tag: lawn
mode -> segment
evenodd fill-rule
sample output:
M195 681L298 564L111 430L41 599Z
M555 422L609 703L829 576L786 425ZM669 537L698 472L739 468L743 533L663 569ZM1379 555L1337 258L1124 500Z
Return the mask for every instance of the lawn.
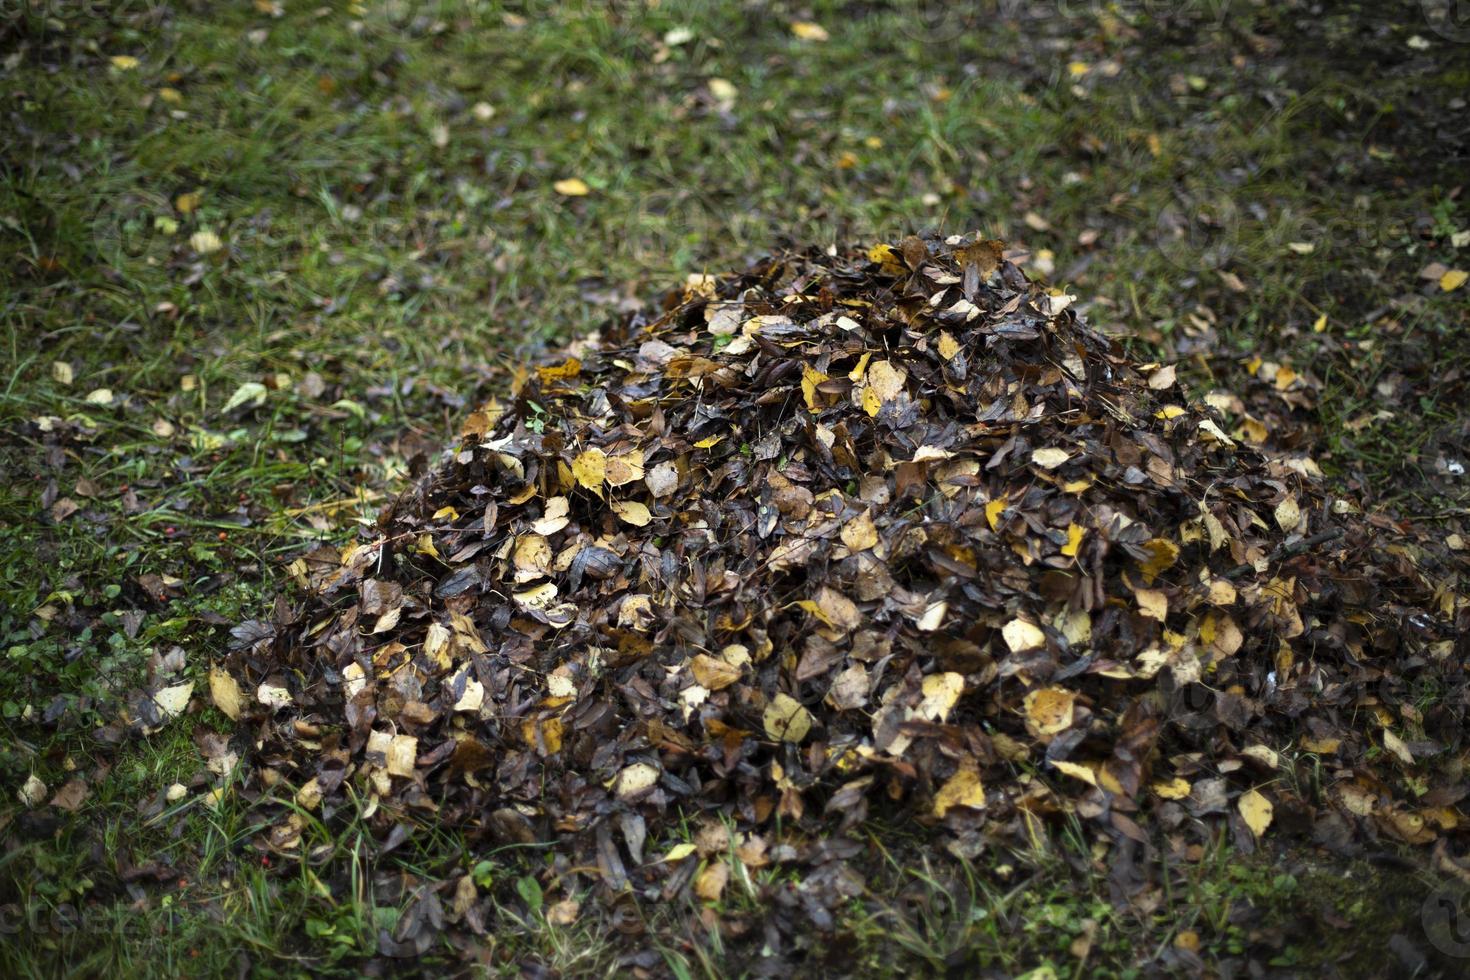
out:
M1467 309L1470 40L1432 3L1310 5L1223 0L946 6L897 2L333 3L57 2L10 5L0 15L0 307L5 355L0 402L0 931L0 968L7 976L356 973L419 904L416 883L459 869L498 909L474 958L486 971L727 975L773 969L760 935L781 880L745 880L712 909L696 901L575 909L551 898L560 869L535 848L466 855L449 827L387 849L355 824L309 826L302 859L286 866L251 846L259 830L217 750L228 720L209 704L205 676L237 625L298 588L291 561L316 542L344 543L456 437L462 417L533 356L701 273L730 270L787 243L877 244L928 228L1006 238L1029 274L1075 294L1090 321L1147 357L1178 361L1190 390L1223 409L1247 441L1310 455L1336 485L1388 521L1416 521L1463 550L1470 458ZM900 824L871 829L872 868L844 919L791 956L824 971L1126 976L1256 967L1369 976L1410 967L1423 900L1441 885L1423 856L1392 850L1329 858L1303 841L1248 859L1227 845L1164 872L1166 890L1123 902L1072 833L959 862ZM146 680L195 684L188 707L154 725L133 699Z

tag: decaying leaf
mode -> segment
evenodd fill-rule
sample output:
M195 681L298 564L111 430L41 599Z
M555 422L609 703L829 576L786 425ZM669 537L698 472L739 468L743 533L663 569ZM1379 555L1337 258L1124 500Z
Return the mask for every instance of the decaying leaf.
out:
M813 720L811 714L804 706L789 695L781 692L774 697L764 711L763 722L765 733L769 739L797 743L803 741L811 729Z
M1023 704L1029 728L1039 735L1054 735L1069 728L1073 721L1075 694L1063 688L1050 687L1034 690L1026 695Z
M45 800L48 789L45 783L34 774L29 774L18 792L18 798L23 805L31 808L41 805Z

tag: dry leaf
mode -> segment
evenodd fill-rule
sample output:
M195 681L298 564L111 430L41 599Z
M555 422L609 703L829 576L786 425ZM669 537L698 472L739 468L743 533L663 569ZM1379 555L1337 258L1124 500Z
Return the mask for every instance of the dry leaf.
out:
M1033 623L1020 618L1016 618L1007 623L1002 630L1003 639L1011 651L1017 653L1041 647L1045 644L1045 633Z
M953 808L957 806L983 809L985 805L985 796L979 773L974 767L961 767L939 790L935 796L933 810L935 817L943 818Z
M229 673L218 667L212 667L209 672L209 683L211 698L215 706L233 721L239 720L244 702L238 682Z
M1053 735L1065 730L1073 724L1075 693L1059 687L1049 687L1030 691L1023 701L1023 708L1029 729L1039 736Z
M1274 808L1269 799L1255 789L1251 789L1240 797L1237 804L1239 812L1252 833L1258 838L1263 835L1272 822Z
M763 713L763 725L767 737L773 740L800 743L810 731L813 721L811 714L802 704L782 691L774 697Z

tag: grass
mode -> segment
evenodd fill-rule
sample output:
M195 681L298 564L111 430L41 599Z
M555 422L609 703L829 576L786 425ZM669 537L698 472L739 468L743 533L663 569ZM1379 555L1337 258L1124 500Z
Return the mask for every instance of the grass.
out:
M1026 249L1028 270L1082 297L1092 320L1146 352L1181 358L1195 387L1237 391L1285 449L1309 453L1346 488L1404 516L1463 517L1466 493L1442 462L1465 459L1466 297L1417 278L1429 262L1465 266L1463 168L1451 138L1470 68L1466 48L1426 28L1419 5L1343 6L1309 16L1291 4L1069 5L924 24L891 4L373 2L201 5L138 1L29 4L4 13L0 158L0 361L0 725L0 911L12 934L0 949L6 975L215 975L236 970L239 955L264 974L352 973L413 900L417 878L468 873L501 910L485 944L485 966L610 973L640 941L675 975L716 975L759 958L749 938L680 934L654 916L639 939L608 941L594 913L559 927L546 917L558 873L534 853L469 859L451 835L425 835L380 856L357 823L302 829L310 847L330 848L335 872L261 866L248 810L230 794L213 810L194 736L226 725L203 701L158 732L113 745L94 734L176 647L197 685L233 623L260 613L291 582L284 563L316 540L339 541L454 436L460 415L544 343L575 335L693 272L724 270L781 243L889 241L917 228L987 231ZM1289 913L1303 886L1226 850L1176 877L1180 892L1154 913L1119 912L1090 857L1059 835L1046 852L953 863L910 843L877 867L840 930L862 970L986 968L1118 975L1178 965L1181 901L1207 965L1271 945L1235 922L1255 907ZM20 806L15 793L31 774L54 790L80 777L90 792L76 813ZM1313 375L1312 401L1287 405L1247 368L1254 356ZM1384 910L1369 894L1323 896L1357 925ZM777 882L755 882L730 914L752 918ZM787 28L795 20L823 23L831 39L805 42ZM186 795L141 818L175 782ZM587 196L558 194L564 178L584 180ZM148 860L171 873L128 880Z

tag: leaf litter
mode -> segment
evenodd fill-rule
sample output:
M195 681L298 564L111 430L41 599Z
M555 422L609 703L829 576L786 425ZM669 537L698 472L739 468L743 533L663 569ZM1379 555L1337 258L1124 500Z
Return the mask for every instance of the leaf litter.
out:
M1197 860L1220 834L1248 853L1265 834L1290 833L1348 854L1379 838L1427 845L1464 874L1465 672L1470 616L1458 568L1412 528L1366 514L1328 492L1309 458L1269 457L1227 433L1217 408L1188 400L1168 369L1135 362L1060 297L1027 280L995 241L914 237L847 254L785 253L729 277L694 276L660 303L575 344L469 415L460 442L348 548L318 547L296 563L309 597L237 628L229 661L208 676L212 699L237 724L248 799L273 816L257 845L284 854L302 849L302 806L327 817L365 799L367 823L389 848L419 823L452 826L476 848L542 840L558 852L564 912L586 896L717 901L729 883L725 859L805 876L802 889L772 891L768 950L830 928L864 873L861 827L871 814L914 821L957 858L1036 844L1047 826L1075 815L1120 896L1158 895L1158 860ZM467 878L430 883L382 952L413 956L437 930L486 928ZM662 844L683 820L722 840L707 848Z

